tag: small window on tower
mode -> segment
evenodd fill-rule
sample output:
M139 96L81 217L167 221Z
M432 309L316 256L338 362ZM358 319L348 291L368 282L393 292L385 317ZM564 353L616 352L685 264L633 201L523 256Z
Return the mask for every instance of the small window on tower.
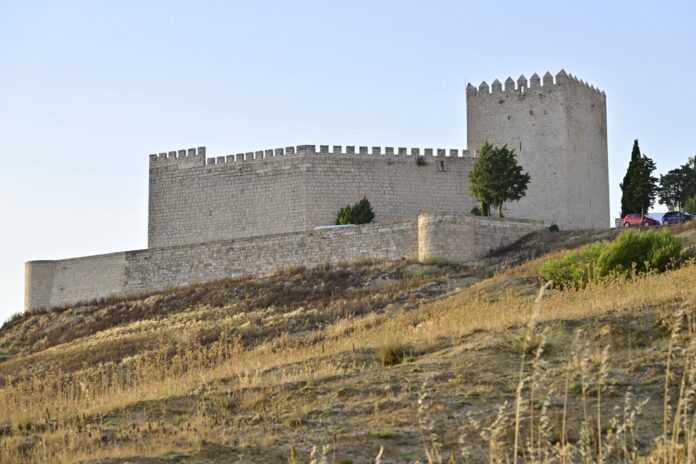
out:
M446 171L445 162L444 160L440 160L439 163L439 170L440 172L444 172Z

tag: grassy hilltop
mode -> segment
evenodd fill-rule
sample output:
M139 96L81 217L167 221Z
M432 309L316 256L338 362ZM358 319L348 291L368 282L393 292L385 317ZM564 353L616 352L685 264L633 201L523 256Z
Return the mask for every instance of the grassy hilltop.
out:
M235 279L127 299L102 301L13 318L0 329L0 463L165 463L186 462L301 463L526 462L686 462L696 460L696 323L696 268L692 265L659 274L592 284L581 290L549 288L542 292L538 269L553 253L617 235L613 232L543 232L530 235L474 265L361 262L310 269L290 269L267 277ZM680 227L672 229L687 245L696 242L696 227Z

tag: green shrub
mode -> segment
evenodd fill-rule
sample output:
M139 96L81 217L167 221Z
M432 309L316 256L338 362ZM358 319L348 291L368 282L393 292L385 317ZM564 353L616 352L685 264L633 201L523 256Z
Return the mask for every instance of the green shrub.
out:
M554 232L558 232L560 230L558 225L554 224L551 224L548 228L549 231Z
M602 252L605 245L604 243L594 243L582 247L577 250L570 251L560 258L550 259L540 266L539 271L540 275L547 280L552 280L560 287L570 287L577 288L586 286L589 282L595 280L597 276L596 265L596 261Z
M680 240L667 231L663 230L642 232L638 231L626 231L619 235L615 241L606 244L605 249L598 258L597 263L598 273L603 276L613 274L629 277L634 273L644 273L650 271L663 272L669 268L677 265L679 260L681 247Z
M352 212L353 218L355 224L364 224L372 222L374 220L375 216L374 212L371 207L370 203L366 197L363 197L357 204L353 206Z
M336 221L336 225L357 224L364 224L372 222L375 217L374 211L372 209L369 201L365 196L361 200L352 206L348 205L342 208L337 212Z
M352 209L350 205L347 205L339 210L337 214L336 221L336 225L342 225L353 224Z
M475 206L471 209L470 213L475 216L481 216L483 215L480 207L479 206Z
M419 155L415 157L415 161L417 165L418 166L426 166L428 163L423 155Z
M630 278L634 273L639 274L651 271L656 272L663 272L671 267L676 267L685 258L680 256L681 242L666 230L660 231L625 231L612 242L595 243L570 251L560 258L549 259L539 267L539 274L547 280L552 280L561 287L581 288L606 276L615 275Z

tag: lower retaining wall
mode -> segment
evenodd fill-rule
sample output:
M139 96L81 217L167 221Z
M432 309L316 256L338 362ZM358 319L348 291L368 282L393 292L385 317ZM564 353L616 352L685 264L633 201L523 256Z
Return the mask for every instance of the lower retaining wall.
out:
M267 274L290 266L314 266L327 262L335 263L367 258L382 260L417 259L422 261L437 259L459 262L470 261L543 226L540 222L512 220L499 220L452 214L421 214L417 221L331 228L309 231L124 252L54 261L30 261L25 264L25 311L69 305L102 297L157 291L230 277Z
M471 216L455 214L421 214L418 218L418 258L421 263L431 260L443 260L455 262L466 262L471 261L501 247L512 243L524 235L543 228L543 221Z
M327 262L335 263L365 258L372 258L380 260L396 260L404 258L416 258L417 228L415 222L404 223L341 227L328 229L204 243L152 249L127 253L126 286L129 292L151 291L210 281L223 278L250 275L262 275L293 266L314 266Z

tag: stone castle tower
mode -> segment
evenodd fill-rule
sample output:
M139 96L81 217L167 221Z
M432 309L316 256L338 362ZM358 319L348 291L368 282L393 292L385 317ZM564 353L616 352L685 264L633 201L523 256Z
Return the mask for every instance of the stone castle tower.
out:
M609 200L606 102L605 93L561 70L555 78L548 72L541 78L535 73L529 81L522 75L516 82L508 77L504 86L496 79L490 89L485 81L477 88L469 84L467 88L467 147L473 155L486 141L499 146L506 145L517 152L518 162L532 175L527 194L519 203L506 204L506 216L545 220L546 224L554 223L565 229L602 228L609 225Z

